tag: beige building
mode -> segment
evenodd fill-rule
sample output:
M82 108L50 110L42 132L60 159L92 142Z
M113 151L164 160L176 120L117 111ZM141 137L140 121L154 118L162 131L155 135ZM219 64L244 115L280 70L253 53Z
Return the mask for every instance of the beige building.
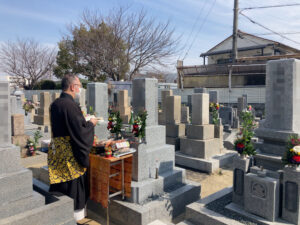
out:
M227 38L206 52L200 55L203 59L203 65L197 66L184 66L179 62L177 66L178 76L178 86L183 88L206 87L216 88L217 87L228 87L229 83L229 72L232 68L231 87L240 87L254 85L265 85L265 79L266 69L265 65L268 60L287 58L300 58L300 50L291 47L278 42L263 38L240 31L239 30L237 43L238 51L238 59L236 64L232 65L232 35Z

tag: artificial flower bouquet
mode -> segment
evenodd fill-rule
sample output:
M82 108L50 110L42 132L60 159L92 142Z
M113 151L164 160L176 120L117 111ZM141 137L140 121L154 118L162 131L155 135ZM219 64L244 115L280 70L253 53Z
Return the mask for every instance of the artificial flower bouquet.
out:
M116 134L118 136L120 134L121 134L122 123L122 119L120 118L120 114L117 110L116 112L111 112L108 118L108 123L107 128L110 132L112 134Z
M255 122L254 121L254 116L252 112L252 107L248 106L247 110L241 112L242 123L241 126L240 131L234 143L234 146L240 155L247 155L251 156L256 154L256 151L251 140L254 135L254 130L256 126Z
M135 116L134 121L132 127L132 133L133 133L135 137L137 137L141 139L145 137L145 131L147 115L148 115L146 109L145 111L138 113L139 114Z
M219 103L211 102L210 101L209 108L209 112L211 113L212 117L212 122L214 125L218 125L220 120L219 119L219 113L218 111L220 107Z
M282 159L283 164L288 165L300 165L300 138L297 136L299 135L291 135L288 140L287 145L287 149Z
M34 109L36 105L33 101L29 100L24 99L26 100L25 101L23 105L23 108L25 112L25 116L27 116L30 111L31 113L32 109Z

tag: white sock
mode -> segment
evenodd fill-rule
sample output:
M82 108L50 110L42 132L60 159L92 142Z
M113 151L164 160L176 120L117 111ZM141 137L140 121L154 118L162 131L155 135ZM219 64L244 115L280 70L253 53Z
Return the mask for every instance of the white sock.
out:
M74 211L74 217L76 221L84 219L86 215L86 211L84 207L83 209L75 210Z

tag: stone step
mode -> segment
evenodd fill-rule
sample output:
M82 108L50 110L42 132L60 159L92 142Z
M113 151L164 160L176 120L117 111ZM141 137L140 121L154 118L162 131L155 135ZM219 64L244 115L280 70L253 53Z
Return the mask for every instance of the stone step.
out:
M44 184L40 182L35 179L33 179L34 186L34 190L36 190L46 198L46 205L40 206L12 216L3 219L2 217L0 220L0 224L3 225L76 225L76 222L73 217L73 210L74 204L72 199L64 195L60 196L53 195L48 192L49 186Z
M164 178L164 191L165 191L170 187L175 184L181 183L185 183L186 176L185 169L179 168L180 167L175 167L174 170L170 171L164 173L159 175L159 176Z
M32 173L30 170L26 169L22 169L22 170L16 172L10 173L5 174L0 177L0 206L4 204L24 198L28 197L32 195Z
M177 189L165 194L142 205L140 204L131 203L126 201L121 201L119 197L113 198L110 204L109 209L110 220L116 224L131 225L146 225L158 219L171 222L173 218L184 212L186 205L190 203L198 200L200 196L200 184L195 182L187 181L187 184ZM88 205L88 209L94 212L101 213L105 216L106 210L102 208L99 204L89 200Z
M29 210L40 207L44 205L45 205L45 197L38 193L34 191L32 194L33 195L26 198L23 198L19 200L11 202L7 204L0 206L0 218L4 218L12 216L26 211Z
M254 156L255 161L255 165L259 167L262 166L266 169L272 170L274 171L283 169L284 165L282 163L281 159L282 157L277 155L264 153L259 153Z
M10 146L12 147L8 147L4 148L0 147L0 157L1 161L0 168L0 175L7 173L10 173L18 171L23 167L21 167L20 152L20 147L14 146Z
M180 152L176 152L175 155L175 161L176 165L184 166L184 167L196 169L204 172L211 173L215 172L215 171L221 167L232 163L233 159L237 154L237 153L238 152L226 150L223 154L218 154L209 159L204 159L196 157L193 157L189 155L184 154Z
M193 223L188 221L189 220L185 220L181 222L176 224L177 225L195 225Z
M132 181L131 186L131 193L132 193L130 201L132 202L141 204L149 198L154 196L158 196L168 189L172 186L178 184L178 183L182 184L185 180L185 170L176 167L174 170L160 174L158 178L159 179L150 178L146 180L140 181L138 182Z

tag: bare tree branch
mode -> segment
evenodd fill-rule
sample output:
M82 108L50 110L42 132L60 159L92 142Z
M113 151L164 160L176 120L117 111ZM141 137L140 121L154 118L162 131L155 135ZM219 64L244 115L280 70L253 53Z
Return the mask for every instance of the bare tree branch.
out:
M19 39L15 42L8 41L0 46L0 66L9 76L15 77L15 81L19 86L26 87L26 80L28 83L26 88L32 89L36 83L40 80L52 76L52 67L54 66L55 60L56 50L51 48L40 45L39 43L32 39Z

